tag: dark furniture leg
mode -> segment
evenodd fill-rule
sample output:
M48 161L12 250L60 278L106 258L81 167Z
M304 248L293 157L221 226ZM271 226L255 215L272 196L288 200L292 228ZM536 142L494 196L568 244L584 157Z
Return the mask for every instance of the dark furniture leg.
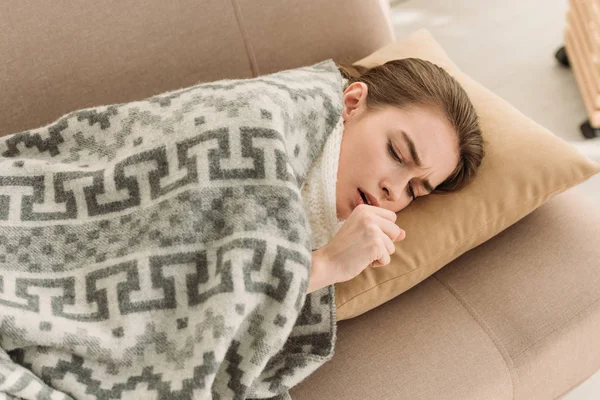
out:
M600 128L596 128L592 127L589 121L590 120L587 120L580 125L580 129L582 133L585 138L590 139L598 137L600 137Z
M566 67L570 67L569 59L568 58L565 47L563 46L557 50L555 54L555 58L557 59L560 64Z

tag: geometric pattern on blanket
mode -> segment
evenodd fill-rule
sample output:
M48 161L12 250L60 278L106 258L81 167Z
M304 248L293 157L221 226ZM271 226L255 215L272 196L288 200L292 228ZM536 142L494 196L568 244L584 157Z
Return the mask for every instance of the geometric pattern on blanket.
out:
M311 231L299 190L310 168L342 113L342 79L332 59L313 65L246 80L223 80L164 93L141 101L73 111L47 126L0 138L0 394L28 399L127 399L206 399L287 398L287 391L332 357L336 334L334 285L306 294L311 260Z

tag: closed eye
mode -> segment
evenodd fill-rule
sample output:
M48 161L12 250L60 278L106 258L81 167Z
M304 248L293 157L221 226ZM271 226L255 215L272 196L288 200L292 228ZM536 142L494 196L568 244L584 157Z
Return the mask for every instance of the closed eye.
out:
M388 142L388 149L390 154L392 158L396 160L399 164L404 165L403 161L398 155L395 150L391 141L390 139ZM414 200L416 198L414 192L411 182L407 186L407 192L410 197Z
M403 162L401 158L396 153L391 141L388 141L388 149L392 158L393 158L401 164L403 164Z

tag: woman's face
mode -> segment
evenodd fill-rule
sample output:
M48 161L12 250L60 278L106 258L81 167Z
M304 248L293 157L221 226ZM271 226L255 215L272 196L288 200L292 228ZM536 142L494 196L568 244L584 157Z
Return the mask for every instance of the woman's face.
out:
M369 193L371 204L396 212L404 208L416 197L426 196L433 189L446 180L455 168L459 159L456 133L442 113L430 107L419 106L402 109L390 106L380 110L366 111L366 102L367 86L361 82L355 82L345 90L343 116L344 124L336 186L336 211L339 220L346 220L357 205L358 190ZM417 166L417 155L422 166Z

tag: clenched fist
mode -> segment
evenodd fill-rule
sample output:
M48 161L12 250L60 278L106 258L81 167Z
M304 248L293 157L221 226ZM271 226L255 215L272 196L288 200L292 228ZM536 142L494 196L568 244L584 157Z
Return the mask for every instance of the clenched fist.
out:
M314 252L313 258L320 262L318 271L312 271L321 275L320 281L330 284L350 280L359 274L366 268L370 266L375 267L383 266L390 263L390 255L395 252L394 242L405 239L405 232L395 224L397 216L393 211L365 204L361 204L355 208L339 230L329 243Z

